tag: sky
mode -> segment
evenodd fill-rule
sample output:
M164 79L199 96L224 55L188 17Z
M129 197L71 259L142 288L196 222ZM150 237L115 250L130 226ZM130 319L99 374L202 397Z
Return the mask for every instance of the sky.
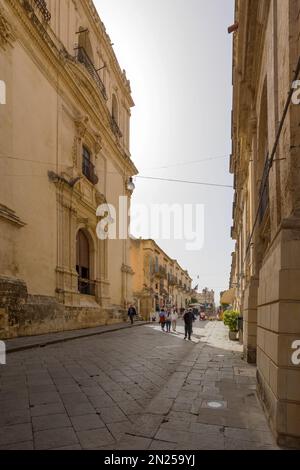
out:
M186 180L232 186L233 179L229 172L229 158L231 151L232 67L232 36L228 35L227 28L234 23L234 0L93 0L111 39L121 68L126 70L127 76L130 80L135 106L132 110L131 127L131 154L141 176ZM207 287L215 290L218 303L220 291L228 289L232 253L234 246L230 236L230 228L232 224L232 209L233 189L226 187L214 187L136 178L133 205L145 204L148 208L154 204L199 204L204 207L203 246L189 252L186 240L174 240L156 239L159 245L184 268L188 270L193 280L193 288L198 284L200 289ZM137 234L147 238L150 233L146 231Z

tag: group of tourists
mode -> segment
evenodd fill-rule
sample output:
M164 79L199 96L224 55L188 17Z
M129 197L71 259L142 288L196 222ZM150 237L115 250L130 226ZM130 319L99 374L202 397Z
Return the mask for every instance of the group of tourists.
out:
M176 332L177 327L177 323L179 316L176 308L170 308L168 309L162 308L158 313L159 321L162 331L170 333L172 328L173 332ZM193 331L193 323L195 320L195 316L192 309L187 308L183 313L182 318L184 320L185 334L184 339L191 340L191 336ZM128 316L130 321L133 325L134 319L137 315L137 311L133 305L130 305L128 312ZM152 314L152 322L157 320L156 314Z
M174 333L176 331L178 318L179 318L178 312L175 308L167 309L162 308L159 313L159 322L161 326L162 331L171 332L171 326ZM184 321L185 333L184 339L192 340L191 338L193 327L193 322L195 321L195 317L192 309L186 309L184 312L182 317Z
M174 332L176 332L177 322L178 318L178 314L176 309L166 309L162 308L159 313L159 322L163 331L165 331L169 333L171 331L171 327Z

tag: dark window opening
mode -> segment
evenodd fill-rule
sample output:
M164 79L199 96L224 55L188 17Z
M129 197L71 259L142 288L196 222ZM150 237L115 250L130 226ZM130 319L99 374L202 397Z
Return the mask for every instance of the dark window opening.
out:
M81 229L78 233L76 243L76 270L78 274L78 289L81 294L90 295L95 295L95 284L90 278L90 250L89 241L85 233Z
M95 172L95 167L92 162L91 160L91 156L90 152L87 148L87 147L83 146L82 157L82 172L87 179L94 185L98 183L98 178Z

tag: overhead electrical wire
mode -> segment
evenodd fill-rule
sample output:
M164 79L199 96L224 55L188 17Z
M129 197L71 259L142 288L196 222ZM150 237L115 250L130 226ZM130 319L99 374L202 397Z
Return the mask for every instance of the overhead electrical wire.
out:
M203 186L227 188L233 189L232 185L217 184L213 183L184 180L168 178L156 177L152 176L136 175L135 178L147 180L152 180L168 182L186 184L199 185ZM0 158L11 160L19 160L19 161L56 166L56 164L52 162L47 162L30 159L14 156L0 155ZM1 176L13 177L15 176L18 177L23 177L21 176L28 177L45 177L45 175L23 174L9 174ZM197 163L204 161L219 159L224 157L212 157L202 160L198 160ZM107 171L106 174L119 174L117 171L113 172ZM59 164L59 166L67 168L66 164ZM186 164L190 164L187 161ZM183 165L186 163L182 163Z
M143 176L139 175L134 178L136 178L149 180L153 180L167 182L180 183L196 185L201 185L205 186L218 187L234 189L232 185L217 184L215 183L202 182L185 180L181 180L169 178L163 178L148 176Z
M228 155L222 155L224 156L213 157L209 157L198 160L190 161L186 162L182 162L171 164L166 164L165 166L149 168L144 168L144 171L152 170L165 169L172 168L180 166L184 166L196 164L199 164L203 162L213 161L215 160L228 158Z

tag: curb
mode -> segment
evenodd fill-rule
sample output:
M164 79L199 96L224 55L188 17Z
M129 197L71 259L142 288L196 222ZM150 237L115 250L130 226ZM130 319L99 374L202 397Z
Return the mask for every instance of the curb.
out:
M137 324L115 327L117 328L110 328L104 331L94 332L79 335L75 333L74 335L66 338L60 338L51 340L51 339L44 342L41 341L33 344L29 344L21 346L7 347L6 353L8 354L21 351L32 349L45 347L49 345L62 343L70 341L77 339L91 337L101 335L112 332L119 331L132 328L133 327L138 327L147 325L152 323L150 322L145 322Z

